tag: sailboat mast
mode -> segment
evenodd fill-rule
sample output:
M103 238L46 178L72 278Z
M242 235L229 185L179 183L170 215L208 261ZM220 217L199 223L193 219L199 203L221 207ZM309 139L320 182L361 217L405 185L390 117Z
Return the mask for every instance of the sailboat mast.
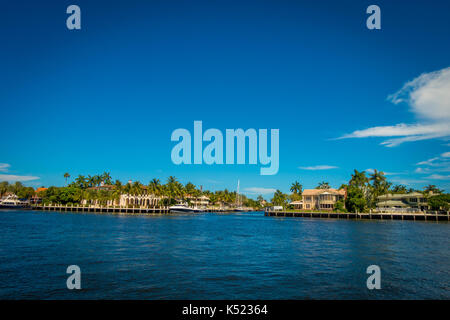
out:
M239 199L240 201L239 196L239 186L240 182L238 179L237 192L237 197L236 198L237 202L237 206L241 205L240 204L240 203Z

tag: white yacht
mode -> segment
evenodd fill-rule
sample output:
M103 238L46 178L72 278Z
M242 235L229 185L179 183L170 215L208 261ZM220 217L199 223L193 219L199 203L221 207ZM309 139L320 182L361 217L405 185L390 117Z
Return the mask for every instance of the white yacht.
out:
M172 213L195 213L202 212L202 210L198 208L193 208L184 203L185 204L179 204L172 206L169 207L169 211Z
M4 198L0 199L0 209L19 209L28 208L30 205L28 201L20 199L15 195L9 195Z

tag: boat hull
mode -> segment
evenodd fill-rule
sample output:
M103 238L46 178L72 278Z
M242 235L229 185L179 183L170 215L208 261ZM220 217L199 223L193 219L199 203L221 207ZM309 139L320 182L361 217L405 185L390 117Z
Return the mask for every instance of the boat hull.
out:
M30 206L20 205L1 205L0 203L0 210L3 209L7 209L9 210L14 209L18 210L19 208L20 210L27 209L31 209L31 207Z
M202 210L193 208L185 207L178 207L174 208L169 208L170 213L197 213L202 212Z

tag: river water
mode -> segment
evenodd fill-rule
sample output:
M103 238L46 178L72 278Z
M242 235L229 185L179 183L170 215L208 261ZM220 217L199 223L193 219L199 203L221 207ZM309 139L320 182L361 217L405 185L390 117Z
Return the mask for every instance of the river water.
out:
M187 215L134 216L28 211L0 211L0 299L450 299L450 224L446 222L376 221L266 217L261 213L224 214L210 213ZM68 290L66 285L68 265L78 265L81 270L81 290ZM370 265L378 265L381 269L381 290L368 290L366 268Z

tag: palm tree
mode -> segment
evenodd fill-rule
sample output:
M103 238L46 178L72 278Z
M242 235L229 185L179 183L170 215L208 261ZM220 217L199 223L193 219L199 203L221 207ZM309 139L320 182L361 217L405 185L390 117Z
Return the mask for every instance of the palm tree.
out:
M124 193L127 194L131 194L132 192L132 185L128 182L123 188Z
M112 180L111 176L109 172L104 172L101 176L101 178L102 182L106 185L110 185L112 184Z
M373 182L373 186L375 190L379 195L387 193L389 188L391 185L391 183L387 182L384 172L380 171L377 171L375 168L374 173L370 175L370 179L369 180Z
M64 175L64 177L66 181L66 185L67 185L67 181L70 177L70 175L67 171Z
M382 182L386 181L386 177L384 176L384 172L380 171L379 171L376 169L375 168L373 173L368 176L370 176L369 180L373 182L374 187L376 187L382 184Z
M287 201L287 195L283 193L279 190L275 190L277 191L275 192L272 200L271 201L274 205L285 206Z
M324 181L323 181L315 188L318 189L330 189L330 186L328 182Z
M369 180L372 181L371 191L371 197L369 197L369 206L374 207L376 203L378 196L388 193L391 183L387 182L387 180L383 172L375 169L373 173L370 176Z
M428 193L427 194L431 193L435 193L439 194L443 192L443 191L439 189L434 185L426 185L428 186L424 187L424 193Z
M132 193L135 195L141 195L143 192L144 191L143 186L139 181L135 181L132 186Z
M179 192L178 182L174 176L169 176L166 185L167 196L169 197L169 203L173 202L172 201L172 199L175 199Z
M400 185L394 185L391 190L394 193L406 194L408 191L406 186L404 185L398 184Z
M161 194L161 187L160 180L155 178L151 180L149 184L149 190L153 195L157 196Z
M291 186L290 191L296 194L300 194L301 196L302 192L302 185L297 181L295 181Z
M123 186L120 180L116 180L114 184L114 190L112 195L112 199L115 201L120 200L121 195L123 191Z
M84 189L88 186L87 185L86 177L82 175L78 175L78 176L75 180L76 183L79 188Z
M369 181L368 177L366 175L365 171L363 171L359 172L358 170L354 169L354 173L351 176L351 180L349 181L349 185L359 187L357 188L363 189L367 186L366 185Z

